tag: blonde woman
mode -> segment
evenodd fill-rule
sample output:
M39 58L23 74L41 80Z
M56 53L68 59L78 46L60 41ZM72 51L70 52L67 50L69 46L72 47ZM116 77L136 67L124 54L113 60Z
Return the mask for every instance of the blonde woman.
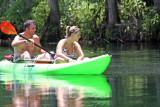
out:
M81 37L81 33L79 28L76 26L67 26L66 29L66 34L65 38L60 40L57 45L57 47L56 54L54 58L55 58L55 63L64 63L68 62L77 61L75 60L79 61L84 59L84 55L81 47L79 43L78 42ZM77 53L78 57L76 60L74 56L75 51Z

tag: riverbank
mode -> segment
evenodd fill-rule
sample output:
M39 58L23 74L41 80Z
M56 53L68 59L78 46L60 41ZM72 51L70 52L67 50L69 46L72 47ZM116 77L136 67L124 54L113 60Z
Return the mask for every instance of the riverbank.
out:
M12 41L9 37L8 39L3 40L5 39L0 39L0 46L10 46Z

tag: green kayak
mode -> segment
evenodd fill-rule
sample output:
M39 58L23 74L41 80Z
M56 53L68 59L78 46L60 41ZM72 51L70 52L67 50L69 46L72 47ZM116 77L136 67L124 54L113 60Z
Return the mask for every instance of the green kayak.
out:
M10 61L6 60L4 60L0 61L0 72L9 72L24 73L41 74L102 74L106 69L109 64L111 57L107 54L105 55L103 55L96 57L81 61L74 62L68 63L58 64L54 64L36 63L14 63Z

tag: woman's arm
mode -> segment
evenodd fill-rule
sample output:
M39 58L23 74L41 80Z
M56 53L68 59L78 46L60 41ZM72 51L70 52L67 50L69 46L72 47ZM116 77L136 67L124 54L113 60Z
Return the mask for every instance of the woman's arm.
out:
M78 42L74 42L75 47L75 51L76 51L78 56L77 61L82 60L84 59L84 55L81 47L79 43Z
M63 51L65 44L66 39L63 39L59 41L57 45L57 51L56 49L57 53L56 51L56 57L60 57L67 61L72 60L72 59L68 57L64 54L63 55Z

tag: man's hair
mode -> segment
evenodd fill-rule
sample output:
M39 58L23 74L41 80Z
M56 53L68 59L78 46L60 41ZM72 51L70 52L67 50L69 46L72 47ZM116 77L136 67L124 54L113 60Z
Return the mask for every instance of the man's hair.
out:
M27 20L24 24L24 30L28 27L29 27L32 22L35 26L35 22L32 20Z

